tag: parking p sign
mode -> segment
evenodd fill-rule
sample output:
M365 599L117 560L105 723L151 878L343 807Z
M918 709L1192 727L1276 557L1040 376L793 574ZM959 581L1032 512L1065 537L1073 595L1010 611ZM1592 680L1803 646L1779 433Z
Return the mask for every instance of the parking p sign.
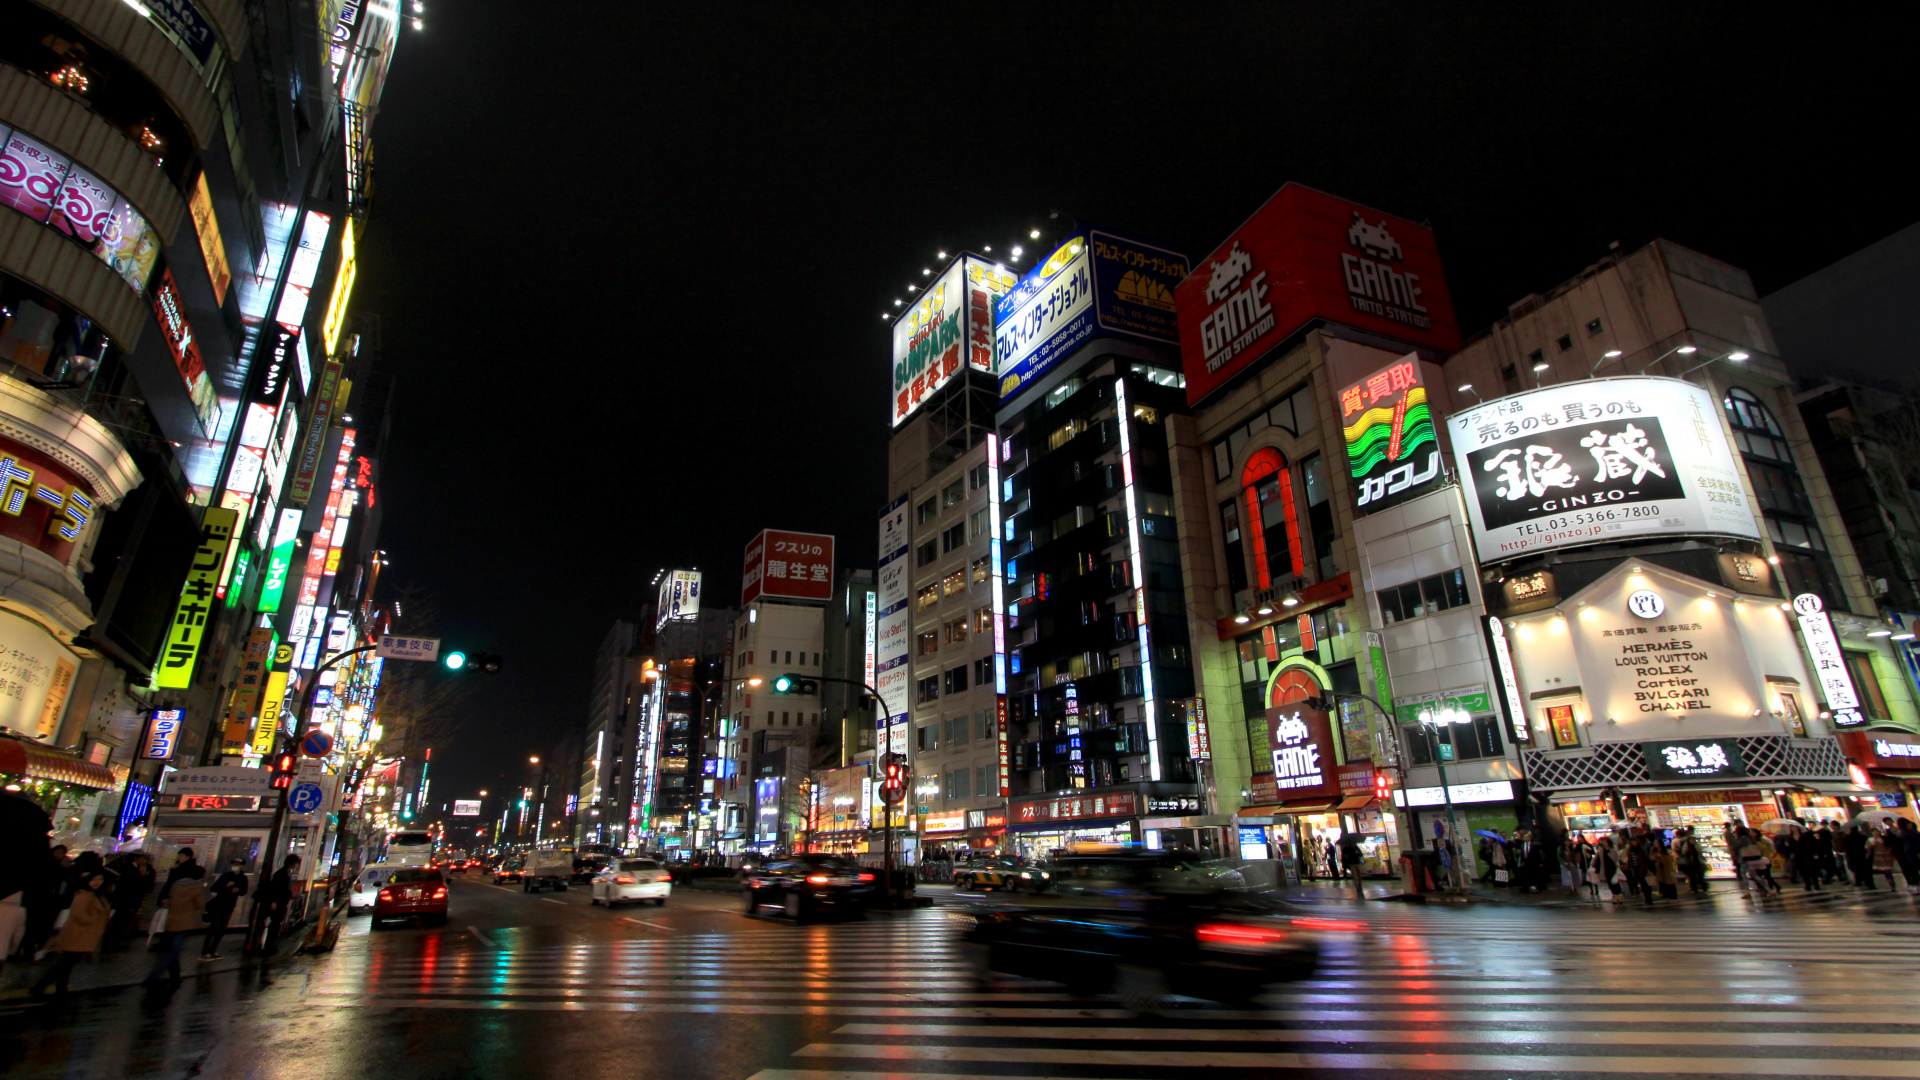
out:
M318 784L304 783L293 787L289 793L288 802L289 809L294 813L309 814L319 809L324 801L324 792Z
M404 637L396 635L383 635L377 644L376 655L382 658L404 660L436 661L439 657L440 639L434 638Z

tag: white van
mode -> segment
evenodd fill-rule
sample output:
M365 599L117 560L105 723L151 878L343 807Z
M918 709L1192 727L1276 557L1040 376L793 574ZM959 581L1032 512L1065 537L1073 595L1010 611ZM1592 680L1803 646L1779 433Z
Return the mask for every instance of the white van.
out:
M389 868L408 867L424 867L431 864L434 844L432 835L424 831L405 831L391 834L388 841L386 857L383 861Z

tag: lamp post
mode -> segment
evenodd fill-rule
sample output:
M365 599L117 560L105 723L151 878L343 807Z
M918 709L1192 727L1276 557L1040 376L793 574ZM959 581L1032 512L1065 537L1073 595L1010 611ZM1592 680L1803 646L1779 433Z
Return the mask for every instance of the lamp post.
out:
M1430 735L1442 726L1454 726L1471 723L1471 715L1464 709L1457 706L1440 705L1436 708L1422 710L1419 717L1423 727L1429 732L1440 780L1447 821L1455 836L1457 845L1466 842L1451 799L1449 783L1445 766L1446 757L1442 752L1442 744ZM1453 749L1453 743L1450 737L1443 747L1450 753ZM1454 871L1456 878L1460 871L1459 860L1455 859Z

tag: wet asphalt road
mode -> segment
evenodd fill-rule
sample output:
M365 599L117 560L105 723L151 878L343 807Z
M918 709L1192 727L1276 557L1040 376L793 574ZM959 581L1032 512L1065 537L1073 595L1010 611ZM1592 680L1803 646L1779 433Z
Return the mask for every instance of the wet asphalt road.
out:
M1108 1001L1077 999L1048 984L1004 979L984 988L969 978L941 909L806 926L743 914L734 895L679 890L666 907L590 908L585 890L532 895L456 877L449 925L369 930L358 916L332 955L194 979L160 998L135 988L81 994L68 1004L0 1014L0 1073L10 1080L171 1077L264 1078L685 1078L689 1080L871 1080L894 1076L1107 1078L1329 1076L1513 1077L1728 1076L1920 1077L1920 928L1913 904L1885 896L1876 907L1784 901L1757 912L1737 901L1653 911L1329 905L1330 914L1364 915L1371 929L1331 941L1321 972L1240 1012L1193 1002L1164 1017L1132 1017Z

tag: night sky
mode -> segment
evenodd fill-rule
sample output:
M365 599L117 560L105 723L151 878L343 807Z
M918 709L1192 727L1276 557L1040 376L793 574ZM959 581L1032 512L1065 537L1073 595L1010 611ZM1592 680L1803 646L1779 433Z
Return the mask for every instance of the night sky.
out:
M942 249L1008 247L1057 210L1199 258L1289 179L1434 225L1464 329L1476 333L1520 297L1567 280L1618 240L1628 249L1663 235L1749 269L1764 294L1913 222L1910 175L1893 163L1912 113L1900 47L1834 5L1833 26L1797 6L1788 20L1753 6L1502 5L1495 19L1443 4L1275 14L1301 5L1100 5L1079 16L1069 4L942 7L884 23L706 4L679 11L635 3L469 4L429 0L424 33L404 32L374 131L376 184L355 309L382 317L385 367L400 385L382 484L390 581L437 594L445 639L506 654L506 671L485 681L435 762L435 800L470 794L549 746L584 716L593 651L614 618L637 619L656 569L689 564L705 570L710 604L736 598L743 543L764 526L837 533L841 565L871 566L884 483L891 304Z

